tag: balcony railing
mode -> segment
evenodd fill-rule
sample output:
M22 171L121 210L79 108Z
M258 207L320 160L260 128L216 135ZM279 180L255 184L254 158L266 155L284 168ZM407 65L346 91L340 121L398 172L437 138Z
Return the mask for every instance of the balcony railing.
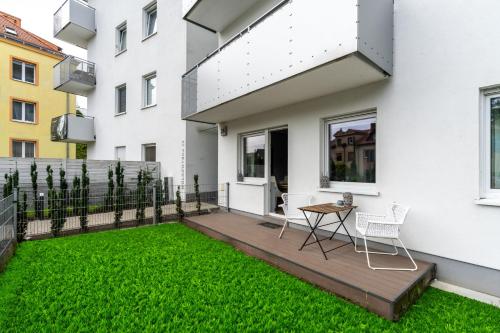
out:
M68 56L62 61L54 66L53 72L54 74L54 89L73 94L83 96L87 96L89 92L95 88L96 82L95 64L91 62L71 56Z
M89 6L86 1L80 0L67 0L56 12L54 15L54 37L83 48L87 48L89 40L96 34L95 9Z
M311 99L385 79L392 74L393 30L393 0L348 0L344 1L316 0L313 4L307 0L285 0L220 47L183 76L183 107L182 114L184 119L208 122L221 122Z
M80 143L90 143L95 141L94 118L74 115L75 114L66 114L52 119L51 124L51 140L57 142Z

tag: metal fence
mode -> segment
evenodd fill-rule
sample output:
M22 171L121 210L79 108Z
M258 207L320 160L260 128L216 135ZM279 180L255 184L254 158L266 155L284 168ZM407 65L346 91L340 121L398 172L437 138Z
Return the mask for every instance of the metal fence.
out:
M20 185L19 190L19 205L18 221L26 230L25 239L38 239L53 236L60 236L96 230L103 230L159 223L176 220L189 215L205 214L226 208L229 188L227 184L213 185L194 185L165 185L159 181L146 186L139 186L129 183L119 188L115 186L110 190L106 184L92 184L88 189L74 188L62 191L58 189L39 191L35 197L30 185Z
M15 218L14 195L9 196L0 200L0 271L1 271L5 263L10 255L9 250L14 245L16 236Z

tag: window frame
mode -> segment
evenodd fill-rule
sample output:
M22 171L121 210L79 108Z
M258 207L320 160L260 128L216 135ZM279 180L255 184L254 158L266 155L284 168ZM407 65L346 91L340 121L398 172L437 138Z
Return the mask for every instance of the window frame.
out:
M142 81L143 81L142 86L143 95L142 102L142 108L144 109L156 106L157 104L157 94L158 82L157 77L158 79L157 72L155 71L150 73L143 76ZM154 91L155 92L154 103L148 104L148 83L152 78L156 79L156 83Z
M157 162L158 158L157 157L157 144L155 143L150 143L146 144L143 144L142 147L142 161L147 162ZM152 147L156 148L155 149L155 161L147 161L146 158L146 149Z
M126 161L126 146L124 145L120 146L115 146L114 150L115 160L124 161ZM124 159L123 160L119 158L118 153L120 149L123 149L124 155Z
M264 130L260 131L257 131L249 133L240 134L238 139L239 143L238 172L242 174L244 178L244 182L258 182L267 181L268 175L268 158L269 160L268 153L269 153L268 148L268 134L269 130ZM264 150L265 148L264 157L264 177L246 177L245 174L245 159L244 161L245 153L244 155L245 149L244 144L245 138L254 137L259 136L264 136Z
M127 51L128 46L127 41L128 37L127 20L116 27L116 31L115 40L116 38L115 45L115 55L117 56ZM125 37L123 41L122 37L123 39L123 34L125 31Z
M321 161L321 169L320 171L321 175L329 176L330 172L329 157L330 152L329 151L329 128L330 124L348 122L374 118L377 125L378 121L377 109L374 108L359 112L342 115L323 119L321 144L322 146L320 159ZM380 169L377 162L377 158L375 158L375 183L355 182L346 182L330 181L330 188L326 189L320 189L321 191L336 192L334 193L350 192L354 194L379 196L379 193L377 187L379 177L377 177L378 170ZM347 159L347 155L343 158ZM376 138L378 135L376 132Z
M20 99L11 97L10 100L10 120L13 122L27 124L35 125L38 124L38 102ZM25 107L26 109L26 104L30 104L34 106L34 117L33 121L29 121L25 120L26 118ZM22 120L16 119L14 117L14 105L15 101L22 104Z
M13 81L30 84L33 85L38 85L38 64L34 62L19 58L11 56L10 67L10 77ZM26 69L27 65L29 65L33 66L33 82L27 81L26 78ZM21 79L14 78L14 63L20 63L21 65Z
M115 87L115 116L118 116L123 115L127 113L127 84L125 83ZM121 112L120 111L120 91L123 89L125 89L125 110Z
M480 199L493 199L500 200L500 189L492 189L491 186L491 99L496 98L500 98L500 86L481 90L480 117L480 182L479 195Z
M158 28L158 8L157 1L154 1L149 4L143 8L143 41L157 34ZM151 21L150 23L151 14L154 12L156 13L155 26L155 30L150 33L149 33Z
M11 138L10 141L10 156L13 158L38 158L38 141L36 140L23 139ZM14 143L21 143L22 145L22 155L23 156L19 157L14 156ZM33 157L26 157L26 143L33 144L33 153L34 151Z

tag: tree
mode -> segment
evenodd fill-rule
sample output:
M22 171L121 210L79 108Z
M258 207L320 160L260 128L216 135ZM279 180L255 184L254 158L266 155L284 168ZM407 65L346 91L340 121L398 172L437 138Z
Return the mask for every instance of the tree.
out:
M198 175L194 175L194 186L196 201L196 206L198 214L201 214L201 200L199 188L199 182L198 184L199 177Z
M48 189L48 205L49 217L53 218L52 217L54 213L54 208L55 198L56 194L53 187L53 171L50 165L49 164L46 168L47 174L46 180Z
M154 208L155 212L155 217L156 223L162 222L161 221L162 212L163 192L163 186L162 181L158 179L156 182L155 186L156 190L155 199L155 204Z
M17 241L18 243L22 242L25 238L27 229L27 196L26 192L23 192L22 197L22 199L18 197L18 202L17 207L18 205L17 220Z
M136 223L139 225L144 223L145 216L146 196L145 180L144 171L141 169L138 173L137 180L136 203Z
M184 212L182 208L182 203L180 190L180 186L178 186L176 193L176 209L179 220L183 220L182 219L184 216Z
M82 195L81 186L81 181L79 177L75 176L72 183L71 198L71 204L73 208L73 212L74 216L80 216L81 210L81 193Z
M80 214L80 225L83 232L88 232L88 220L89 198L89 189L90 181L88 175L87 167L86 162L82 163L81 186L81 200L80 205L81 209Z
M122 166L120 161L118 161L115 167L116 191L116 196L114 204L115 216L115 227L119 227L123 214L123 207L125 203L124 192L124 170Z
M108 169L108 188L105 200L106 211L111 211L113 210L114 192L114 182L113 178L114 174L113 175L113 171L110 166Z
M38 178L37 165L35 160L34 160L30 168L30 173L32 185L33 199L35 214L35 216L39 219L43 219L43 201L40 200L38 196Z

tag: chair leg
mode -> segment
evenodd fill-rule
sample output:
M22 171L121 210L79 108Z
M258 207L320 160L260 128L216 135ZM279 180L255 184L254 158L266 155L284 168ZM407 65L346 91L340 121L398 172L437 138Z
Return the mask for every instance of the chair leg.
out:
M360 253L366 253L366 252L371 254L390 255L394 256L397 255L398 255L398 250L395 244L393 239L391 239L392 244L394 248L394 252L384 252L368 251L368 249L365 243L365 250L358 250L357 245L357 243L358 233L356 229L355 238L355 252Z
M281 239L285 229L286 228L288 224L288 220L285 220L284 224L280 233L279 238Z
M373 253L374 252L365 251L366 254L368 267L373 270L382 270L403 271L415 271L419 268L415 262L406 248L402 241L398 237L398 240L407 254L413 265L413 268L407 268L387 267L375 267L371 266L370 260L369 257L369 253ZM368 249L367 245L367 241L366 237L364 237L365 249ZM393 244L395 247L394 243L393 241Z

